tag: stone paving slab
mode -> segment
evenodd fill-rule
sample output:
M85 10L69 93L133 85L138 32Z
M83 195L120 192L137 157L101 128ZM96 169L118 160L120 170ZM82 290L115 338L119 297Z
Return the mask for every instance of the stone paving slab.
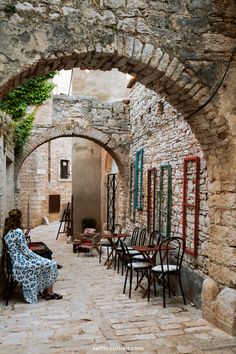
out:
M58 263L62 264L63 268L59 270L59 277L55 285L55 290L63 295L63 300L46 301L42 299L35 305L25 304L22 296L21 289L16 289L8 307L0 306L0 354L45 354L78 353L82 354L99 353L130 353L184 354L188 353L197 354L203 353L218 354L229 354L236 353L236 338L229 335L215 327L201 317L201 311L195 308L190 304L184 306L181 298L175 297L167 300L167 309L163 308L162 303L161 290L158 297L151 296L150 302L142 298L142 290L133 291L130 300L127 294L122 294L124 278L112 269L107 270L103 264L99 264L97 256L92 257L81 254L79 257L72 252L72 245L67 243L66 236L60 235L57 241L56 237L59 223L52 224L38 227L31 231L32 241L44 241L53 252L53 256Z

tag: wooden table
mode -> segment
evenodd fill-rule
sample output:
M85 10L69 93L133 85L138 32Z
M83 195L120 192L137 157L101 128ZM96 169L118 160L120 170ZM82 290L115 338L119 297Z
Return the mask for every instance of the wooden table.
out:
M114 261L116 260L117 252L117 247L118 249L120 239L124 240L128 237L130 237L130 235L128 234L101 234L102 238L103 239L107 239L109 242L111 246L111 250L105 262L105 265L107 265L107 269L109 269Z

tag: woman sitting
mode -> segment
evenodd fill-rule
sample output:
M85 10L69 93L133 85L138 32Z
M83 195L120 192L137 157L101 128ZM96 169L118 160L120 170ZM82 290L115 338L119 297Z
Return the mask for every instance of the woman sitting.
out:
M46 300L55 299L62 299L62 295L57 294L53 292L53 285L55 282L58 275L57 265L55 261L44 258L34 253L29 249L23 232L21 223L22 221L22 216L21 211L17 209L14 209L9 212L9 217L5 220L4 235L4 240L9 252L11 258L13 278L22 285L24 298L26 302L34 304L38 302L38 296L42 291L42 295Z

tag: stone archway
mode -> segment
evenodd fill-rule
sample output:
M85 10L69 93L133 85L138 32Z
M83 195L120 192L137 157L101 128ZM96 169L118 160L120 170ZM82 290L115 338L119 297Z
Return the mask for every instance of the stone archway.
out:
M231 333L235 334L235 309L231 317L222 319L215 316L215 310L220 306L223 314L230 303L230 309L235 308L236 294L235 262L233 261L235 246L235 221L236 217L235 204L236 188L234 170L236 166L235 155L236 130L235 123L235 112L236 74L234 49L236 45L234 25L235 3L224 1L194 2L187 0L181 4L177 1L170 5L159 1L147 3L141 0L136 1L136 11L133 7L133 1L102 1L94 0L79 4L75 1L71 1L71 6L47 5L39 1L36 6L19 2L15 7L15 11L2 21L1 63L0 90L1 98L10 90L32 77L46 73L51 70L69 69L73 67L107 70L114 68L136 75L137 81L163 95L178 111L182 112L201 144L207 161L210 182L209 213L211 243L209 249L209 274L215 281L214 286L207 286L212 295L203 299L205 315ZM231 297L223 296L221 291L225 286L230 288ZM0 8L4 13L4 4Z
M89 127L85 128L82 128L74 123L66 122L64 125L62 124L55 126L54 123L50 129L49 125L45 128L39 128L34 131L20 158L16 159L15 172L15 185L17 185L18 177L23 163L31 154L35 150L40 146L50 141L63 137L83 138L83 139L92 141L97 145L105 149L112 157L116 163L119 171L118 176L119 186L118 184L119 194L119 199L123 203L119 203L120 207L117 216L120 222L125 222L126 218L126 205L128 201L126 192L128 187L128 169L129 145L127 141L127 132L121 137L112 137L112 134L102 132L97 129ZM73 226L78 228L78 222ZM104 205L100 207L104 210ZM73 182L73 188L76 188ZM75 211L77 216L78 212L79 211ZM59 186L57 190L59 193Z

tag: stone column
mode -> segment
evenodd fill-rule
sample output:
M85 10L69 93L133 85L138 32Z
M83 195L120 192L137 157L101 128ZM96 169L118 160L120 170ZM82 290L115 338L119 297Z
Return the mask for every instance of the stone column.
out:
M236 335L236 99L236 65L234 62L230 67L223 84L218 91L220 101L218 105L219 108L217 117L214 118L215 122L215 133L217 137L221 142L214 147L208 157L209 183L209 233L210 237L209 248L209 277L203 282L202 297L202 305L203 317L212 322L220 328L226 331L232 335Z

